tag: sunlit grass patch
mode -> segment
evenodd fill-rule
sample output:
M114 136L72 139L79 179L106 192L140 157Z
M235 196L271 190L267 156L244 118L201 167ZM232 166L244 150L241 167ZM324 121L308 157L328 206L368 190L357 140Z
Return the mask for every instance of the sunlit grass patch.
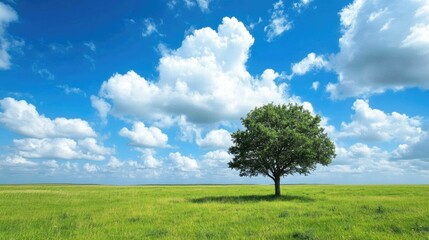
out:
M429 186L344 186L322 185L288 185L282 186L283 197L273 197L273 187L245 185L235 186L80 186L62 185L21 185L19 186L0 186L0 239L167 239L427 239L429 234Z

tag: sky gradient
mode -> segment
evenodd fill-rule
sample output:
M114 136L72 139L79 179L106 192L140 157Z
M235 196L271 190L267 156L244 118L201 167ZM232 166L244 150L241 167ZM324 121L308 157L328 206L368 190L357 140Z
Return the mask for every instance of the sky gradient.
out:
M99 183L104 184L271 183L270 178L240 178L237 171L226 168L231 157L227 150L231 144L230 133L241 128L240 118L254 108L269 103L297 103L323 118L322 126L335 143L337 156L328 167L320 167L308 176L287 176L282 183L331 183L340 184L429 183L429 2L425 0L387 0L323 1L319 0L261 1L182 0L148 1L98 1L10 0L0 2L0 183Z

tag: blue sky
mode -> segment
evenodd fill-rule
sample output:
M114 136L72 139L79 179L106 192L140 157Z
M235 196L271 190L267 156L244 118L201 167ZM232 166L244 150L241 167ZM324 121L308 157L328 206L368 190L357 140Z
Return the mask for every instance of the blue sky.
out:
M286 176L283 183L336 183L340 184L393 183L429 183L429 91L429 3L423 0L407 1L370 0L338 1L304 0L253 1L187 0L104 2L95 1L9 0L0 3L0 183L40 183L50 182L128 184L163 183L271 183L266 177L240 178L237 172L226 168L231 157L226 150L231 144L230 133L241 127L240 118L253 108L268 103L299 103L323 118L323 126L336 145L337 156L328 167L320 167L309 176Z

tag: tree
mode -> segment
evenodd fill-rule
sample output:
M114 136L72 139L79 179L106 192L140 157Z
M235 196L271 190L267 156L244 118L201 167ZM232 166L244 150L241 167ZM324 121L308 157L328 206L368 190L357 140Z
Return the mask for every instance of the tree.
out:
M260 175L267 176L273 180L275 184L275 195L280 197L280 177L287 175L302 174L307 175L312 171L316 169L316 164L328 165L335 156L335 147L333 143L320 125L321 119L319 115L313 115L301 106L296 104L280 105L268 104L250 111L244 119L242 117L241 121L245 129L237 131L231 134L233 142L233 146L229 148L229 152L233 155L233 159L228 163L229 168L239 170L239 175L252 177Z

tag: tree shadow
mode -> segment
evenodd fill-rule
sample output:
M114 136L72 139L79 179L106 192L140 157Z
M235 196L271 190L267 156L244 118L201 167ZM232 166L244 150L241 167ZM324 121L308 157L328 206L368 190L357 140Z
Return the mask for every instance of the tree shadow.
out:
M252 202L275 201L288 201L309 202L313 202L316 200L315 199L308 197L305 196L287 195L277 197L273 195L245 195L243 196L212 196L204 197L200 198L190 199L191 202L196 203L208 203L212 202L225 203L235 203Z

